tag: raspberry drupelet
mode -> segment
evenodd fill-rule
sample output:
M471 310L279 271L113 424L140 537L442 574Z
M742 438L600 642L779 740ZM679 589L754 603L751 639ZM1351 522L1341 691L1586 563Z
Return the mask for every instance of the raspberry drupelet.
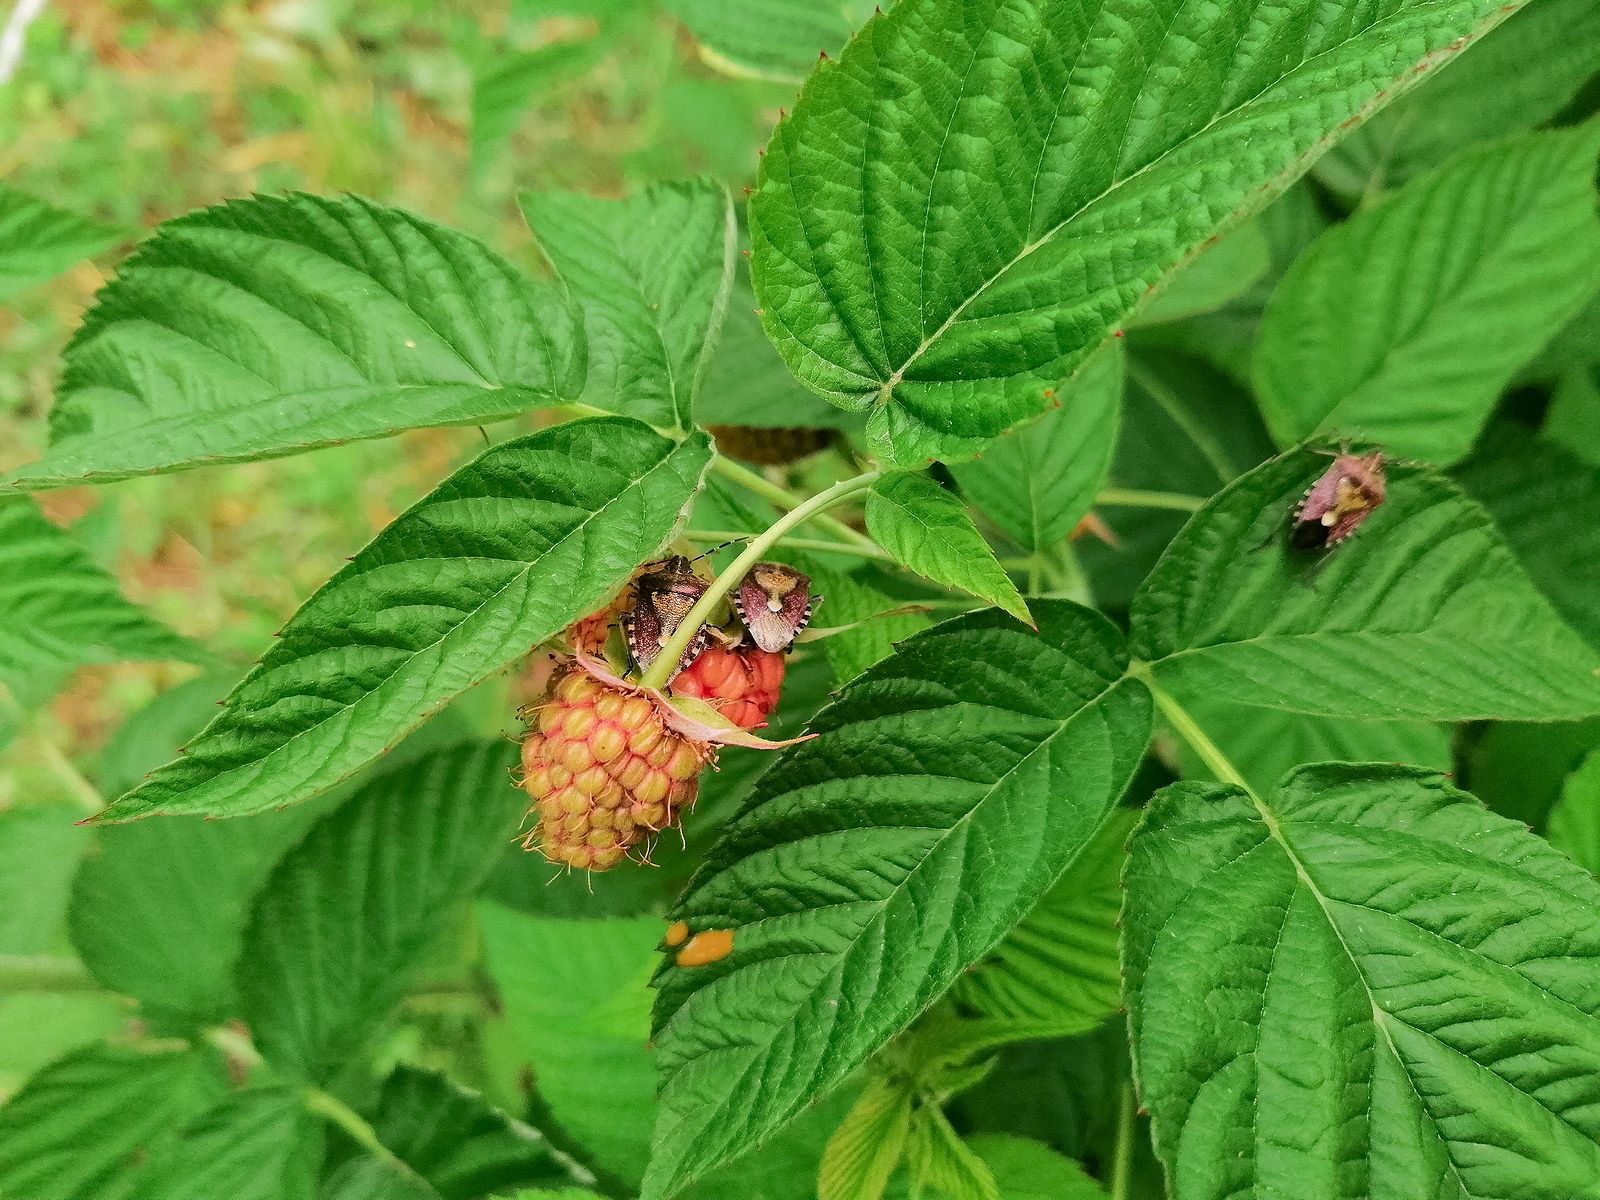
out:
M764 728L768 716L777 705L786 667L786 656L779 652L767 652L748 644L732 648L710 646L674 679L673 693L704 700L742 729Z

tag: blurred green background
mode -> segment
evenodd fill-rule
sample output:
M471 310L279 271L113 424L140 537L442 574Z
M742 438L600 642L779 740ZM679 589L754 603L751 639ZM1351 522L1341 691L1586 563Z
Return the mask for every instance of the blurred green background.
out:
M28 32L20 69L0 90L0 183L130 231L121 246L0 304L0 470L38 457L62 349L98 289L143 231L191 209L257 191L356 192L477 234L517 261L541 270L537 249L515 204L519 189L562 188L614 196L648 181L708 172L737 189L753 181L759 148L794 85L742 77L701 51L686 30L654 0L443 0L51 0ZM129 597L242 671L299 603L391 518L484 444L471 428L426 430L283 460L45 494L44 509L119 578ZM106 741L133 711L198 671L179 664L127 663L81 670L67 680L14 682L0 712L0 807L69 801L90 808ZM491 729L507 711L503 683L469 701Z

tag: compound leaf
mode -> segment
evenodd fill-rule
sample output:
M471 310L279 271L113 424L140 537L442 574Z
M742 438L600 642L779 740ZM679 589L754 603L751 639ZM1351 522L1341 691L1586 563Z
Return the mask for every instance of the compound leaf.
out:
M1196 6L1177 0L1115 0L1087 8L1076 0L905 0L868 22L837 62L819 66L769 143L751 210L754 279L766 327L797 377L844 407L870 410L869 445L885 461L902 468L969 454L984 440L1044 408L1046 391L1057 386L1162 283L1214 236L1270 202L1334 139L1517 8L1495 0L1403 0L1383 5L1265 5L1239 0Z
M1518 823L1497 816L1432 772L1379 765L1325 764L1294 771L1266 801L1231 786L1179 784L1160 792L1133 844L1125 919L1125 953L1138 1078L1176 1200L1247 1194L1323 1200L1387 1196L1561 1200L1586 1194L1600 1175L1600 929L1594 920L1600 884Z
M662 966L655 1041L662 1086L653 1157L644 1193L658 1198L758 1141L848 1076L993 947L1036 902L1103 822L1145 751L1150 725L1149 696L1128 678L1120 635L1102 616L1064 601L1037 603L1038 634L994 609L963 616L918 634L847 687L811 724L820 737L785 752L763 776L749 805L726 826L676 913L693 930L732 929L732 953L709 966ZM763 1068L777 1052L787 1065L781 1073Z
M567 424L500 444L464 467L397 519L291 617L274 647L230 695L222 712L180 757L108 807L101 820L125 820L157 813L247 814L305 800L354 772L455 697L616 594L633 570L666 542L709 462L709 440L699 433L678 444L627 418L598 418Z
M0 300L60 274L83 259L102 252L128 236L128 231L54 207L27 193L0 184Z
M570 302L557 287L527 278L483 243L405 212L347 196L336 199L296 194L233 201L167 222L128 260L91 309L66 350L62 383L50 419L50 447L44 459L0 477L0 484L37 490L232 461L256 460L421 426L474 424L501 419L577 394L583 383L583 345Z
M245 935L238 971L242 1010L263 1055L281 1071L319 1081L333 1079L374 1035L439 937L460 917L460 904L475 891L514 828L522 802L506 775L515 758L510 745L469 745L431 755L374 779L316 827L274 870L260 896Z
M704 179L681 183L657 184L624 201L607 201L576 193L524 192L521 206L543 249L583 308L589 359L584 401L663 427L690 428L693 422L692 404L716 344L733 277L736 229L730 196L720 184Z
M1265 463L1229 486L1197 513L1174 540L1135 598L1131 618L1134 653L1184 692L1304 713L1374 719L1459 720L1481 718L1552 720L1600 714L1600 656L1563 622L1525 576L1489 516L1448 481L1427 469L1390 466L1388 496L1349 541L1330 551L1298 551L1289 546L1290 516L1301 494L1331 463L1325 455L1302 450Z
M1092 505L1096 493L1105 483L1116 447L1123 385L1123 356L1119 352L1099 354L1060 394L1061 406L988 445L981 456L952 468L957 482L967 499L1025 549L1036 552L1063 543Z
M1598 138L1592 129L1539 134L1471 149L1391 197L1325 232L1291 267L1265 312L1255 359L1257 391L1270 429L1280 445L1289 446L1315 433L1375 441L1396 454L1450 463L1467 453L1501 392L1517 371L1589 297L1600 269L1600 221L1596 220L1594 176Z
M868 532L898 563L935 582L963 590L1000 607L1024 621L1030 620L1027 605L972 521L960 499L924 474L895 473L877 480L866 498L865 513Z
M166 628L122 596L114 578L94 564L87 552L65 533L49 522L29 499L0 497L0 673L49 671L128 659L179 659L194 661L200 652L191 642Z

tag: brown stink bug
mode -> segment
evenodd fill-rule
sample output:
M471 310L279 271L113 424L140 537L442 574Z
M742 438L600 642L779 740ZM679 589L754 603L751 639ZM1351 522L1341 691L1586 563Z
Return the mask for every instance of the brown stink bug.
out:
M1386 485L1382 453L1375 452L1364 456L1341 453L1323 475L1305 492L1294 510L1290 544L1297 549L1329 549L1351 536L1361 524L1384 500Z
M633 605L620 619L632 664L640 672L647 670L659 654L665 643L679 627L709 585L695 572L689 559L675 554L637 578ZM702 625L681 656L672 676L691 662L705 649L709 639L708 629Z
M809 576L779 563L761 562L755 565L741 582L733 595L735 609L757 647L765 652L780 652L788 649L809 620L815 607L823 597L811 595Z

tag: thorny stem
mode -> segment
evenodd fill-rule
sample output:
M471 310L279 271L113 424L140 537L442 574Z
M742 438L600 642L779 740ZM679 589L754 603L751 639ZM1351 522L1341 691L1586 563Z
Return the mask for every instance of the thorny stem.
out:
M1130 1180L1136 1118L1135 1099L1132 1082L1123 1085L1119 1106L1110 1182L1110 1200L1126 1200Z
M1254 800L1258 800L1254 791L1246 780L1180 703L1156 682L1147 664L1137 663L1130 667L1130 674L1140 678L1150 692L1158 707L1176 732L1197 754L1218 780L1238 786Z
M1096 506L1119 507L1139 507L1191 512L1198 511L1204 503L1204 498L1180 493L1116 488L1106 488L1098 491L1094 502Z
M874 470L840 482L793 508L764 532L756 536L730 566L713 581L662 647L658 655L641 679L641 686L658 689L664 687L687 646L725 596L763 556L770 547L782 539L788 531L871 486L882 473Z

